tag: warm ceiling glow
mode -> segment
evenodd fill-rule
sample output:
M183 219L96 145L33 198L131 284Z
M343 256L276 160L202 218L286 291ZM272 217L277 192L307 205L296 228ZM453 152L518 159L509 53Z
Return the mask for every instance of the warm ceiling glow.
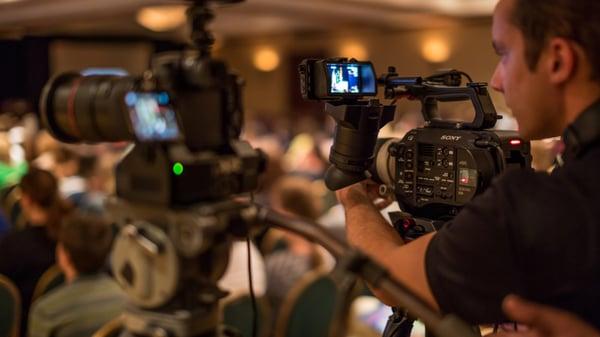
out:
M280 62L280 57L278 53L275 49L268 47L264 47L257 50L254 54L253 59L253 63L256 68L261 71L265 72L269 72L275 70L279 66Z
M368 52L364 45L356 42L347 42L341 46L340 51L340 56L351 58L353 58L360 61L364 61L368 59Z
M181 26L186 22L186 6L153 6L151 7L145 7L139 10L136 18L138 23L150 30L160 32L172 30Z
M450 48L447 41L439 38L430 38L425 40L422 46L421 51L423 58L427 61L431 63L441 63L447 61L450 55Z

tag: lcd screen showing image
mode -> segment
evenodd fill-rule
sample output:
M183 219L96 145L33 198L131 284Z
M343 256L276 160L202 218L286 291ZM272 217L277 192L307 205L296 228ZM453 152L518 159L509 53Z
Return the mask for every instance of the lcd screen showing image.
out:
M166 92L150 93L128 92L125 97L125 102L129 110L129 114L136 137L140 141L171 141L178 140L181 135L177 122L176 115L170 103L170 97Z
M375 75L372 66L367 63L329 63L327 66L328 75L330 80L329 94L345 94L368 95L376 94L376 86Z

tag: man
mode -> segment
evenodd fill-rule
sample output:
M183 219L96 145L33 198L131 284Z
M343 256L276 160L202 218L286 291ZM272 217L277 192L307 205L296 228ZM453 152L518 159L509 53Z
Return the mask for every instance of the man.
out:
M122 312L124 304L124 296L116 283L107 275L102 272L112 241L112 232L110 226L100 219L81 215L73 215L63 222L59 235L56 251L58 264L65 276L66 284L52 291L34 303L29 320L29 337L77 337L90 336L107 322L118 316Z
M472 323L493 323L505 320L501 307L502 299L510 293L574 313L596 327L600 326L600 204L600 100L600 22L596 17L600 12L600 2L595 0L500 0L494 13L493 28L493 45L501 58L491 82L493 88L503 93L519 124L522 137L532 140L564 134L566 164L551 176L530 171L511 171L503 175L484 193L463 209L458 216L437 233L425 236L406 245L393 229L384 221L371 201L371 196L364 183L338 191L338 198L345 208L349 241L388 268L391 273L436 309L457 314ZM385 294L378 294L385 300Z

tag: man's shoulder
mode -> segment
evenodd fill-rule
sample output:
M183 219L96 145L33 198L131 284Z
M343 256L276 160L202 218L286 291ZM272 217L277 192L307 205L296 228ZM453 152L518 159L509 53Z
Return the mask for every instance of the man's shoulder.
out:
M50 318L54 318L66 309L70 307L70 300L72 299L70 292L69 285L64 284L52 290L35 301L32 307L32 316L36 316L38 318L46 317Z
M38 310L40 314L51 316L56 316L65 311L71 311L72 307L80 304L84 305L87 302L93 301L100 297L112 297L118 300L124 297L122 291L114 280L107 276L99 276L93 279L88 279L83 281L77 281L71 284L64 284L51 291L37 300L34 305L34 310Z

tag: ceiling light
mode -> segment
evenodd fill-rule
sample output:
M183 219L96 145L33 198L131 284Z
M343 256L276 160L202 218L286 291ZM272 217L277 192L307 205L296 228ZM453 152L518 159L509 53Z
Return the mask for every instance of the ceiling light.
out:
M429 38L424 41L421 50L422 57L428 62L433 63L442 63L448 60L450 53L450 48L447 41L443 39L439 38Z
M153 6L151 7L145 7L139 10L136 17L137 22L144 27L155 32L162 32L175 29L186 23L186 6Z
M255 51L253 58L253 63L256 68L261 71L265 72L269 72L275 70L279 66L280 62L280 57L278 52L274 49L270 47L263 47Z

